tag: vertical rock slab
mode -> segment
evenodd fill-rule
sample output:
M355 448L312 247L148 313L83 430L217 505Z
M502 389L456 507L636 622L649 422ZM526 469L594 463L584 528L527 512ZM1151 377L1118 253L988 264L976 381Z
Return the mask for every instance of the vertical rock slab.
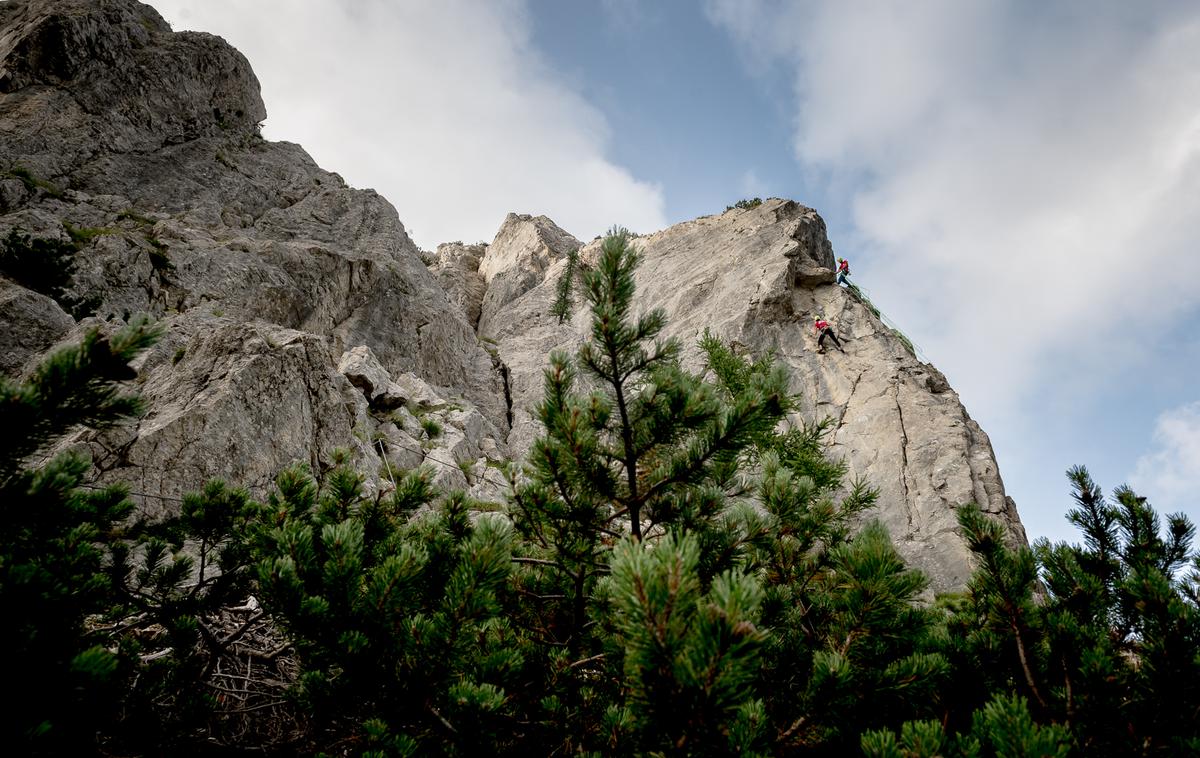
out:
M165 340L147 354L140 366L140 390L149 410L137 425L98 433L82 431L74 442L90 452L100 483L127 482L142 501L144 512L154 516L171 512L180 497L215 476L249 489L255 496L264 497L279 470L298 462L319 473L332 465L334 449L347 448L360 463L375 460L369 445L364 399L336 369L335 360L325 341L314 335L263 323L256 324L198 314L177 317Z
M466 245L460 242L440 244L429 266L450 301L463 312L469 324L478 325L487 284L484 276L480 271L480 266L488 246L484 244Z
M532 216L509 213L483 257L478 268L487 287L481 304L478 334L491 337L498 328L497 315L504 306L541 283L550 264L581 247L581 243L544 216Z

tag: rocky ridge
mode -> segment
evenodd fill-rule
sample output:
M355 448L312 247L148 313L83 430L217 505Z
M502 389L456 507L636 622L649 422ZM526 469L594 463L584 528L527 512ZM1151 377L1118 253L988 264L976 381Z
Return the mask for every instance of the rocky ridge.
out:
M166 336L140 360L138 381L149 411L137 423L101 434L81 433L69 443L92 453L99 481L129 481L148 512L170 510L178 497L212 477L225 477L262 494L280 469L299 460L320 471L330 465L336 448L349 449L375 489L387 489L398 470L429 463L440 483L492 501L502 497L501 464L526 452L539 430L530 410L539 398L542 368L549 350L577 345L588 323L581 309L564 325L549 313L569 250L580 248L581 266L594 263L598 243L583 244L543 216L508 215L491 244L444 243L432 254L416 249L392 205L372 191L351 189L338 175L322 169L297 145L264 141L257 130L266 113L253 72L242 55L214 35L172 31L153 9L132 0L16 0L0 5L0 236L12 229L79 245L73 292L95 303L94 313L77 321L58 302L0 275L0 371L16 377L48 350L96 325L111 330L133 313L149 312L163 322ZM919 361L869 307L833 283L833 251L819 214L792 201L770 200L757 207L689 221L640 238L639 300L667 310L670 334L690 346L686 361L699 368L695 340L705 328L751 352L773 350L792 370L794 387L808 402L803 415L836 419L832 451L882 492L878 512L909 561L929 572L937 589L962 587L971 565L953 516L956 506L973 500L1005 522L1014 541L1025 539L1013 502L1006 497L990 443L938 370ZM816 313L829 317L847 339L845 353L817 354L810 324Z

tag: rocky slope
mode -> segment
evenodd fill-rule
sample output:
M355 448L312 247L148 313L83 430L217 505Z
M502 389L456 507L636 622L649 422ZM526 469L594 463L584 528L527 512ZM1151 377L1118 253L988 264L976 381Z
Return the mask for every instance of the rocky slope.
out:
M542 366L550 349L576 345L587 323L581 312L564 326L548 313L569 251L581 243L545 217L509 215L491 245L446 244L430 255L416 249L391 205L372 191L352 189L293 144L265 142L257 131L266 114L250 64L219 38L201 33L173 33L154 10L133 0L15 0L0 5L0 236L12 229L79 245L70 301L59 302L0 275L0 372L16 377L54 345L98 324L111 329L131 314L148 311L165 324L165 338L141 360L139 381L149 410L137 423L100 435L81 433L71 443L92 453L99 481L129 480L148 511L170 510L180 494L220 475L263 493L278 470L298 460L322 470L336 448L349 448L375 487L386 488L397 469L429 463L443 484L495 499L501 495L500 462L525 452L539 430L529 411L540 393ZM938 371L918 361L869 308L833 284L831 247L818 214L791 201L771 200L756 208L686 222L637 240L645 257L637 279L642 303L667 308L671 333L691 346L705 327L753 352L773 349L792 367L794 388L809 400L805 416L835 418L834 452L882 492L879 511L909 560L932 574L935 588L961 587L970 567L952 511L973 500L1005 521L1014 540L1025 539L1014 506L1005 495L990 444ZM817 354L810 320L818 313L829 317L847 339L846 353ZM77 298L92 298L91 314L63 310ZM581 247L584 266L595 259L594 243Z

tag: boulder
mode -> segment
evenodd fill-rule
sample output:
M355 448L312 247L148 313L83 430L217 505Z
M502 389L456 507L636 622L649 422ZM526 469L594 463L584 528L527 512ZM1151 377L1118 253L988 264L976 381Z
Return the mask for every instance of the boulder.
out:
M0 339L0 376L15 377L32 357L46 350L65 336L75 325L74 319L63 310L58 303L46 295L26 289L0 276Z
M338 364L338 371L348 379L352 385L360 389L370 403L374 403L387 392L391 384L390 375L382 366L368 346L359 345L342 354Z

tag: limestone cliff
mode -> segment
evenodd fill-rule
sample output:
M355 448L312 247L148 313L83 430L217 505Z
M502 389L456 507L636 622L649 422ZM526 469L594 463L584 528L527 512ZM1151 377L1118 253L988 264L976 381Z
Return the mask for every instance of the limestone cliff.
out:
M832 454L846 459L853 475L861 475L880 491L880 504L873 514L886 524L906 559L925 570L938 588L963 586L969 574L969 554L958 534L955 507L972 501L1004 520L1014 541L1026 539L1013 502L1006 496L990 442L937 369L916 359L901 337L884 325L870 307L834 282L834 256L823 222L816 212L791 201L772 199L757 207L689 221L635 240L643 258L637 274L638 296L646 306L664 307L670 320L667 332L691 348L685 359L695 371L702 368L696 342L705 329L756 355L771 352L790 367L794 391L804 399L807 419L833 417ZM540 284L511 301L489 335L507 371L514 416L508 442L515 454L526 451L540 429L529 411L540 397L545 356L555 348L568 349L582 341L589 322L581 309L565 327L549 312L567 261L559 255ZM833 349L819 354L812 325L817 314L831 321L844 341L845 354ZM597 259L598 241L582 247L579 259L585 267ZM480 264L496 270L490 247ZM521 260L510 250L503 251L503 260ZM531 226L540 222L527 218L519 222ZM506 240L518 236L509 227Z
M16 227L36 237L81 240L73 286L79 295L99 298L94 316L77 325L53 300L5 281L0 286L0 367L12 375L59 339L72 339L88 326L146 311L165 322L167 336L143 359L140 378L150 411L137 427L79 440L90 448L104 480L124 479L149 495L147 508L170 507L171 499L211 476L225 476L261 491L281 467L299 459L320 470L335 447L353 447L373 476L388 468L379 457L390 454L395 465L409 465L428 455L446 459L447 482L466 487L454 450L438 452L454 435L453 418L437 440L425 440L414 415L372 405L337 369L341 353L365 345L388 373L418 375L437 389L418 410L471 407L470 426L492 439L503 440L507 416L501 377L462 311L449 302L389 203L372 191L350 189L338 175L320 169L298 145L263 141L257 126L266 116L257 81L245 58L215 35L173 32L151 7L129 0L24 0L0 5L0 235Z
M569 252L581 243L547 218L509 214L491 245L445 244L432 254L416 249L392 205L372 191L352 189L293 144L264 141L257 127L267 115L248 61L217 36L173 32L153 9L132 0L14 0L0 5L0 236L12 229L79 245L71 295L92 305L73 319L60 303L0 273L0 372L16 377L54 345L96 325L110 329L133 313L148 312L164 322L165 338L141 359L139 381L149 412L136 423L99 435L81 432L69 443L92 453L99 481L129 480L147 511L169 510L179 495L218 475L263 492L279 469L298 460L323 469L335 448L350 448L374 487L386 488L396 469L429 463L442 484L496 499L503 488L496 465L526 451L539 430L529 411L541 390L541 372L549 350L577 344L587 323L582 311L564 326L548 313ZM793 202L773 199L756 208L696 219L637 240L645 259L637 278L642 303L667 309L671 333L691 347L705 327L753 352L773 350L792 368L794 389L807 399L806 417L834 417L833 451L881 491L879 512L909 560L931 573L936 588L961 587L970 566L952 511L975 500L1007 523L1014 540L1025 539L1014 506L1006 497L989 442L937 370L917 360L868 307L833 283L833 251L819 215ZM810 320L818 313L830 318L847 339L846 353L817 354ZM595 243L582 248L582 265L595 261ZM693 346L686 360L700 366Z

